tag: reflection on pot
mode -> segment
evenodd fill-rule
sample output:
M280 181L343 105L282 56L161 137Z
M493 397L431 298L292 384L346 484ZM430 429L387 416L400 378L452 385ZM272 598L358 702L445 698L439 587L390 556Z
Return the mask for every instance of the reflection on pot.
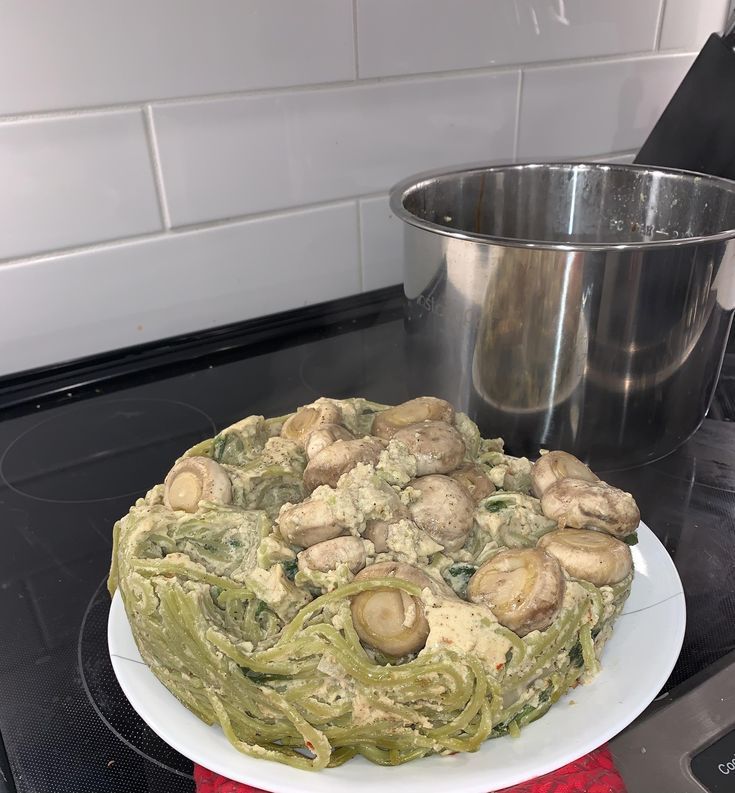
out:
M546 410L567 400L582 381L586 364L588 341L587 325L584 314L583 263L576 253L561 252L553 256L521 248L506 249L498 266L490 270L473 360L473 385L480 397L494 407L509 413Z

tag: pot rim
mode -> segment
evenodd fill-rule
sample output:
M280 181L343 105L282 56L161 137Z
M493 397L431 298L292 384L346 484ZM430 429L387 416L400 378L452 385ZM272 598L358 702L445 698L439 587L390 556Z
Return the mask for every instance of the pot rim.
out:
M689 170L634 164L612 163L596 163L577 161L540 161L520 164L479 163L417 173L396 183L389 192L390 211L405 223L437 235L490 245L495 244L510 247L530 249L564 251L632 251L662 248L683 247L726 241L735 238L735 227L709 235L620 243L582 242L573 243L538 240L483 234L451 228L420 218L407 210L404 205L405 198L437 178L476 172L487 172L553 169L610 171L615 170L644 172L672 176L692 183L703 180L735 196L735 181Z

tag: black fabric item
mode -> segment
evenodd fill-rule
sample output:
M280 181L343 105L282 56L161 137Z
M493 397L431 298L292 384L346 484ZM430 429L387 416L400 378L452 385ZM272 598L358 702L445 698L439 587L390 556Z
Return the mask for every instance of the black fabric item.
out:
M679 168L727 178L735 180L735 55L730 40L712 34L687 74L635 159L637 164Z

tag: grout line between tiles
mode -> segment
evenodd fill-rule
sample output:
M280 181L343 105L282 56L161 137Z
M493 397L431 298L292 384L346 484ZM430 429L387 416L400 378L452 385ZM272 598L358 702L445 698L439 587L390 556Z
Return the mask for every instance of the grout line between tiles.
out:
M357 227L356 225L357 235L358 273L359 283L359 291L364 292L364 284L365 280L363 266L363 245L362 226L361 215L360 200L356 199L354 203L356 211Z
M9 122L74 118L105 112L110 113L137 110L146 105L162 107L173 105L183 105L214 102L259 95L276 95L349 88L365 88L378 85L437 80L450 80L456 78L485 75L490 76L511 73L520 71L531 72L545 69L581 66L588 64L618 63L634 60L654 60L685 56L694 56L698 53L687 50L668 50L664 52L654 52L648 50L602 56L590 56L574 59L542 61L529 64L518 63L495 66L485 66L460 69L333 81L327 82L258 88L174 97L148 97L133 101L19 113L0 114L0 124Z
M388 190L371 191L332 199L309 202L295 205L174 226L171 222L165 199L165 191L159 162L155 167L157 187L161 192L162 204L161 211L166 213L164 219L166 226L163 230L109 239L38 252L32 254L0 258L0 268L43 262L75 254L103 251L147 241L156 241L199 231L205 231L246 222L283 217L301 212L323 208L329 208L356 202L358 207L358 226L361 234L361 219L359 215L359 201L363 199L382 198L388 196ZM588 161L595 159L617 157L637 152L637 150L626 150L616 152L590 155L582 158L534 158L538 160L565 161L579 160ZM517 142L518 136L514 142L513 161L518 162ZM478 163L457 163L456 167L460 168ZM363 280L362 260L360 260L360 276Z
M143 113L146 133L157 195L160 214L163 225L165 229L171 229L171 220L167 202L159 149L157 140L151 106L146 104Z
M358 17L357 0L352 0L353 39L354 59L355 77L358 81L360 77L359 68L358 32Z
M522 94L524 75L524 71L520 69L518 80L515 114L515 125L513 151L513 163L517 162L518 158L518 154L520 137L521 111Z
M0 260L0 273L3 268L51 260L73 254L106 250L147 241L157 241L199 231L205 231L231 225L235 225L247 222L283 217L315 209L343 206L359 200L386 196L387 191L383 190L342 197L335 199L319 201L242 215L237 215L172 227L159 231L111 239L40 252L25 256L7 257Z
M660 43L666 9L667 0L660 0L660 4L658 14L654 38L653 51L660 52Z

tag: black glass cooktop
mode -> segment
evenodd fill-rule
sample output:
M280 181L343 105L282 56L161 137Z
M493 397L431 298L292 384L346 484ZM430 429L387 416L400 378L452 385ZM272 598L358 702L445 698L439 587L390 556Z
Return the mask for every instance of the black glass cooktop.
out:
M118 354L0 382L0 723L6 758L0 750L0 791L28 793L192 793L191 764L155 736L130 708L116 683L107 654L106 626L109 601L104 585L111 548L111 525L151 484L160 481L179 452L246 414L277 415L323 394L338 397L360 394L382 402L400 402L421 389L405 359L400 295L394 289L368 296ZM689 616L684 650L666 688L676 685L735 648L735 423L729 423L734 380L726 371L712 415L684 448L662 461L639 469L607 473L604 477L636 494L644 518L672 554L684 582Z

